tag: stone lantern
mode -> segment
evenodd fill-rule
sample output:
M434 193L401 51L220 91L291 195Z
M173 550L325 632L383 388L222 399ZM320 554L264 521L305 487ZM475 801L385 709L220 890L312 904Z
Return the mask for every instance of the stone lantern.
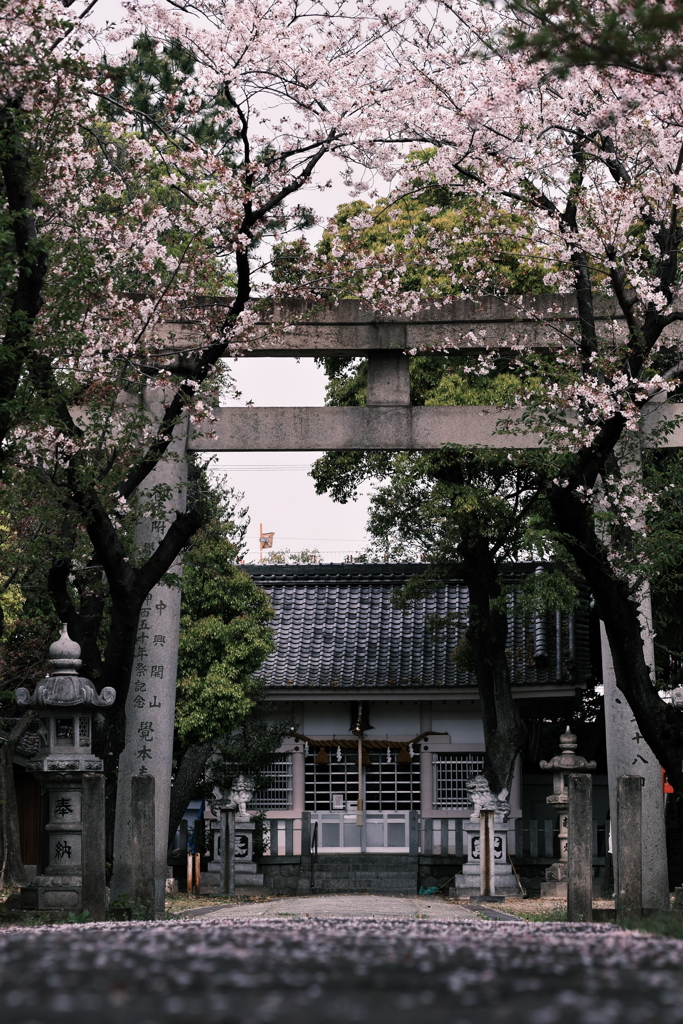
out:
M597 766L595 761L588 761L583 757L576 754L577 738L568 725L560 740L560 753L547 762L540 761L540 769L553 772L553 793L545 799L559 814L559 836L560 860L546 869L546 880L541 886L541 896L567 898L568 850L568 786L567 777L570 773L594 771Z
M116 696L114 688L105 687L99 695L92 682L77 673L81 665L80 646L69 638L66 624L62 624L61 636L49 649L51 673L39 682L32 693L23 686L14 692L21 709L34 709L39 713L40 758L29 765L29 770L38 774L47 806L46 839L43 869L30 886L21 889L22 905L26 910L82 910L82 787L84 773L103 772L103 761L92 754L92 709L110 707Z

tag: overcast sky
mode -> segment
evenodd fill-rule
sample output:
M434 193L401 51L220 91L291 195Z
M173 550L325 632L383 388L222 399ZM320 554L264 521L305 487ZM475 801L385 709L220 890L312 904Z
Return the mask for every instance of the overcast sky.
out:
M365 529L368 505L368 487L357 502L344 505L333 502L329 497L316 495L313 482L307 473L320 452L238 452L217 455L216 470L228 473L228 482L244 494L251 520L248 532L249 560L258 560L258 530L262 522L264 531L275 532L274 550L288 548L293 551L316 547L326 560L341 561L344 554L360 552L368 543ZM265 358L246 358L229 361L242 396L238 400L226 401L226 405L243 405L250 400L257 406L324 405L326 379L324 373L311 359Z

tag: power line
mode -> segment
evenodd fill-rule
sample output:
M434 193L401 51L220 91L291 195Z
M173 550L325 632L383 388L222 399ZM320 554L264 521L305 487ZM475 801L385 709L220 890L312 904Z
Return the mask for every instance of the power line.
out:
M209 468L213 470L222 470L232 472L269 472L286 471L309 470L312 468L312 464L298 465L300 464L284 465L226 465L214 464Z
M275 535L280 540L311 542L335 542L358 543L367 543L367 538L333 538L299 537L295 537L278 534L276 530Z

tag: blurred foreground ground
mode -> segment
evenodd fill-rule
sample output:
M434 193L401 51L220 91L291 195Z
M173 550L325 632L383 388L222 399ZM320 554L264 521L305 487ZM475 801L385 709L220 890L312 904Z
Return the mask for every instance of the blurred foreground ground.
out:
M273 1024L543 1024L683 1024L683 941L606 926L482 920L472 908L426 897L330 896L268 900L213 908L208 915L167 922L0 929L0 1019L7 1024Z

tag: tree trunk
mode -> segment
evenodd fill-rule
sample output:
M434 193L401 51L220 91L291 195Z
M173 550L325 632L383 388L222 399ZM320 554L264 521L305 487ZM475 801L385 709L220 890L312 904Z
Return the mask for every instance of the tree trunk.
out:
M593 593L598 613L604 623L611 651L617 686L623 693L634 714L640 732L668 773L670 781L678 793L683 793L683 712L660 698L645 657L637 595L632 594L629 582L616 576L609 560L608 551L597 536L590 508L569 490L554 487L549 496L556 524L564 535L563 539Z
M485 743L484 772L492 792L497 795L504 790L510 791L516 758L522 749L523 737L515 709L506 652L507 644L508 620L506 612L495 606L501 595L499 570L486 540L479 540L474 544L460 547L460 553L463 558L463 575L469 591L469 624L466 634L472 653L476 679L479 691Z
M170 806L169 821L169 846L173 839L204 770L208 760L214 750L214 741L209 741L204 743L191 745L182 756L181 762L173 783Z
M26 711L0 746L0 843L1 847L0 862L0 882L3 886L12 886L27 885L29 880L25 872L21 852L17 798L14 779L13 762L15 752L18 745L36 715L33 711Z

